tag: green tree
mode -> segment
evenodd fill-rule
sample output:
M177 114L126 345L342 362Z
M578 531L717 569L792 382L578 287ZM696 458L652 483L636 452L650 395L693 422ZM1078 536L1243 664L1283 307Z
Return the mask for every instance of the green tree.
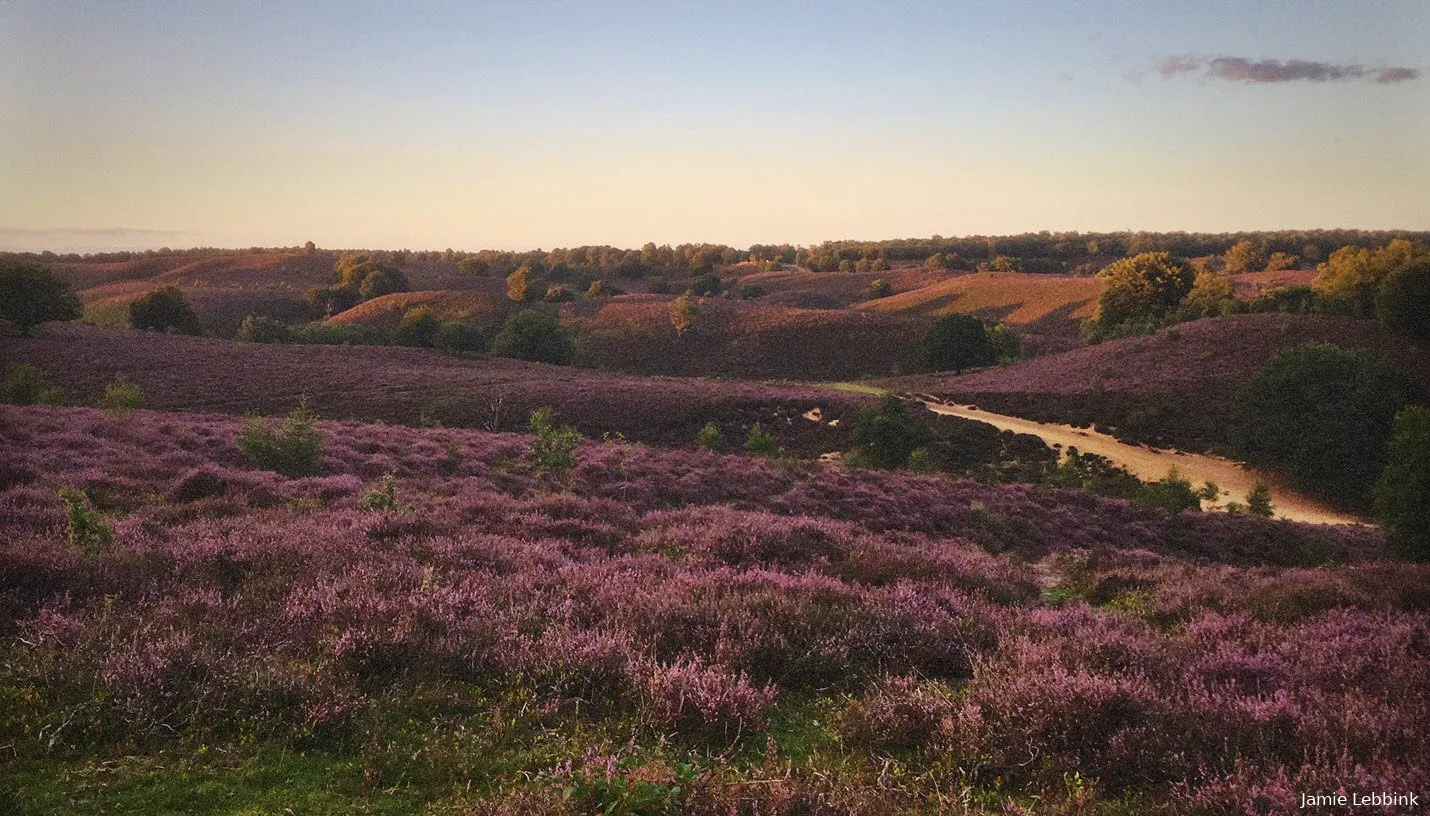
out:
M1236 298L1230 276L1209 271L1202 271L1197 274L1190 290L1178 309L1178 316L1182 319L1193 319L1230 314L1238 308L1240 303Z
M1386 530L1391 544L1402 557L1419 561L1430 561L1430 408L1417 405L1408 407L1396 416L1389 448L1388 464L1376 484L1374 496L1377 515Z
M893 291L892 287L886 279L880 278L871 282L868 287L868 295L870 299L876 299L885 297L891 295Z
M1419 344L1430 345L1430 255L1418 261L1402 266L1389 274L1382 283L1376 298L1376 311L1378 319L1387 330L1410 337Z
M1225 270L1226 274L1231 275L1263 271L1267 265L1267 251L1264 242L1243 239L1232 245L1224 255Z
M938 318L923 337L919 349L919 359L924 368L930 371L960 371L966 368L990 365L997 361L997 352L990 341L983 323L970 315L953 313Z
M93 506L84 490L61 488L58 492L59 497L66 506L67 512L67 532L70 545L82 550L86 555L95 556L116 538L114 532L105 521L103 517Z
M1235 419L1228 432L1234 452L1252 465L1288 470L1297 488L1355 506L1364 506L1369 500L1369 488L1383 469L1394 417L1416 391L1412 383L1379 359L1364 351L1351 351L1323 343L1311 343L1280 352L1234 396Z
M1159 322L1178 307L1191 290L1196 278L1196 270L1184 259L1173 256L1166 252L1147 252L1117 261L1104 268L1099 275L1106 279L1107 285L1100 301L1097 320L1105 330L1130 323Z
M553 421L552 408L544 407L533 412L529 418L529 428L534 435L532 446L533 457L538 470L564 478L580 463L576 451L582 439L578 430L571 426L556 426Z
M429 307L421 306L406 311L394 331L392 341L394 345L414 347L432 347L442 324Z
M1158 481L1145 484L1136 492L1131 501L1134 506L1146 508L1162 508L1175 513L1187 510L1200 510L1201 494L1174 468L1168 474Z
M697 445L702 448L713 451L723 451L726 447L726 442L719 426L715 422L711 421L705 424L698 433L696 439Z
M1383 247L1374 250L1346 245L1332 253L1327 261L1318 266L1312 285L1316 293L1324 299L1348 303L1364 313L1370 313L1375 308L1375 299L1383 280L1395 270L1430 257L1430 253L1424 245L1404 239L1394 239Z
M459 274L469 276L488 276L490 273L489 265L485 262L474 257L466 257L457 262L457 270Z
M506 277L506 290L508 300L518 303L525 303L534 301L539 299L544 291L540 284L535 278L534 269L528 264L522 264Z
M198 317L176 286L166 286L152 291L131 303L129 309L131 327L140 330L198 335L202 331Z
M492 342L492 353L498 356L530 361L564 365L570 364L576 355L573 339L556 316L532 309L516 312L508 318Z
M878 468L897 468L905 465L911 454L929 443L930 435L928 428L910 413L902 400L892 394L884 396L878 406L864 409L857 415L853 436L855 447L856 461Z
M50 321L66 321L79 318L82 313L81 304L68 283L43 266L11 258L0 257L0 319L11 321L22 335L28 336L36 325Z
M749 432L744 444L744 450L749 453L767 456L773 456L779 454L779 447L777 437L763 430L760 424L756 423Z
M684 294L672 301L669 308L671 322L678 335L682 336L694 326L700 312L696 299L689 294Z
M1269 487L1262 481L1256 480L1252 489L1248 494L1246 508L1249 513L1265 518L1271 518L1273 514L1273 507Z

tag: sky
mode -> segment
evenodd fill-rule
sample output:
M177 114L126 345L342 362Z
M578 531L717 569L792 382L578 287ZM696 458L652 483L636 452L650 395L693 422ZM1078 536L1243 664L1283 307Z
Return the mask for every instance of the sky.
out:
M267 2L260 0L0 0L0 249L83 251L170 246L287 246L309 241L333 248L514 249L685 242L814 244L825 240L1060 231L1176 230L1223 231L1294 228L1430 229L1430 2L1363 0L1085 0L1009 2L573 0L494 2Z

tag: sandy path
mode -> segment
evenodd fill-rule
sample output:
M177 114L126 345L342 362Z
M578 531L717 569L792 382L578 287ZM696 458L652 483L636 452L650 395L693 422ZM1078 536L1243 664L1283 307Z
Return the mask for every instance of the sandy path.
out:
M937 413L981 421L1001 429L1038 436L1047 443L1099 455L1126 468L1143 481L1154 481L1164 477L1174 466L1182 477L1199 486L1208 481L1215 483L1224 493L1219 505L1231 500L1242 503L1258 478L1271 488L1273 509L1276 517L1296 521L1333 524L1367 523L1363 519L1332 509L1312 499L1289 490L1283 481L1228 460L1211 456L1160 450L1124 443L1106 434L1065 425L1046 424L1011 416L997 414L972 407L924 400L926 406Z

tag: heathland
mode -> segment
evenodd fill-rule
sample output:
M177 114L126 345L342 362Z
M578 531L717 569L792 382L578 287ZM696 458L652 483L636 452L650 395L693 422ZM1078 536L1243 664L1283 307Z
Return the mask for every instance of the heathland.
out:
M587 247L547 252L332 252L313 247L0 258L4 400L0 418L0 812L30 813L1241 814L1291 813L1305 791L1426 791L1430 778L1430 478L1430 350L1412 299L1430 271L1424 235L1320 231L1237 235L1061 234L781 246ZM1103 457L924 410L919 394L1249 463L1274 484L1235 494L1170 473L1137 476ZM1294 489L1366 523L1323 526L1275 517Z

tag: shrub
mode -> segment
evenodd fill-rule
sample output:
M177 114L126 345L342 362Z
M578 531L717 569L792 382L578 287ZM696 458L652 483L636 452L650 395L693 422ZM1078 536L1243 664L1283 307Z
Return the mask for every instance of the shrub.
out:
M1363 351L1350 351L1319 342L1285 350L1271 359L1234 397L1236 420L1227 428L1234 452L1253 465L1288 469L1297 488L1338 501L1361 507L1368 502L1370 488L1384 467L1394 417L1414 392L1413 385L1382 361Z
M304 396L297 408L288 415L280 431L276 431L265 421L255 416L246 417L241 430L235 439L237 446L255 466L294 478L317 475L321 469L321 459L324 447L322 437L315 427L316 418Z
M867 292L870 299L879 299L890 295L894 292L891 285L886 279L880 278L874 280L869 284Z
M529 309L514 314L508 318L492 343L492 352L498 356L530 361L563 365L570 364L575 355L575 347L570 335L557 317L533 309Z
M698 447L714 451L723 451L726 447L726 442L719 426L714 421L706 423L697 434L696 440Z
M574 301L575 297L574 293L568 288L562 285L554 285L547 288L543 301L550 303L561 303Z
M1402 267L1425 260L1428 251L1424 245L1404 239L1394 239L1383 247L1374 250L1361 247L1345 246L1332 253L1328 259L1317 267L1317 273L1312 282L1312 287L1319 296L1329 301L1342 301L1361 313L1370 313L1374 308L1377 294L1384 280L1394 271Z
M458 274L469 276L488 276L490 272L489 266L484 262L476 258L468 257L458 261L457 266Z
M645 711L658 725L673 729L679 736L696 741L710 740L735 741L745 734L763 729L765 725L764 713L774 701L777 691L771 686L755 687L744 673L735 674L721 667L709 665L698 657L668 665L657 666L645 680Z
M287 343L293 341L293 331L291 327L281 321L265 316L250 315L245 317L236 334L236 339L242 342L267 343Z
M120 375L106 387L100 400L99 407L107 411L116 419L124 419L135 410L143 406L144 396L139 386L135 383Z
M423 306L406 311L395 329L392 338L393 345L415 347L432 347L441 324L430 308Z
M929 432L926 426L910 414L904 402L894 395L885 395L878 406L862 410L856 419L853 435L858 461L879 468L899 468L907 462L914 451L928 444Z
M1194 489L1189 481L1183 478L1174 469L1161 479L1147 484L1137 491L1132 500L1134 506L1146 508L1162 508L1174 513L1186 510L1199 510L1201 497L1198 491Z
M966 368L989 365L997 361L996 352L981 321L969 315L953 313L938 318L923 337L919 350L920 363L929 371L960 371Z
M392 474L387 474L383 476L381 488L365 493L360 504L362 510L370 512L383 512L397 514L409 512L411 508L400 503L396 491L395 480Z
M1375 507L1393 546L1402 557L1423 561L1430 560L1430 407L1410 406L1395 417L1393 436L1390 443L1389 461L1375 488Z
M34 326L47 321L65 321L79 318L82 313L81 304L68 283L43 266L10 258L0 258L0 319L10 320L23 335L29 335Z
M621 290L609 284L603 280L594 280L587 288L584 294L585 299L595 299L611 297L624 293Z
M480 353L486 350L485 337L477 326L464 321L447 321L440 324L433 338L433 347L448 353Z
M131 328L141 330L196 335L202 332L198 317L183 296L181 291L175 286L166 286L155 290L132 302L129 308Z
M779 453L778 441L775 436L764 431L759 423L756 423L749 432L744 444L744 450L752 454L771 456Z
M687 294L698 296L706 296L717 295L721 292L723 287L719 277L712 273L707 273L694 278L687 290Z
M95 556L106 546L114 540L115 535L112 529L107 525L102 516L90 503L85 491L63 488L57 493L67 508L67 532L69 543L83 551L86 555Z
M1022 359L1022 349L1021 340L1016 332L1006 324L1000 322L987 327L988 340L993 349L995 361L1000 364L1009 364Z
M506 281L507 300L517 303L531 302L540 298L543 291L538 281L535 280L535 273L529 264L523 264L507 276Z
M24 363L6 365L3 382L0 382L0 401L22 405L46 405L61 404L64 400L63 391L50 384L44 371L36 366Z
M1376 311L1378 319L1387 330L1408 336L1419 344L1430 345L1430 257L1401 267L1388 275L1381 285L1376 298Z
M565 478L580 462L575 452L582 439L578 430L571 426L554 426L551 407L544 407L533 412L529 419L529 428L535 437L532 443L532 451L537 470Z
M657 294L665 294L671 292L671 287L668 279L663 276L650 276L645 279L645 286L650 293Z
M742 285L739 289L737 295L741 299L758 299L762 297L766 294L765 290L761 287L756 285Z

